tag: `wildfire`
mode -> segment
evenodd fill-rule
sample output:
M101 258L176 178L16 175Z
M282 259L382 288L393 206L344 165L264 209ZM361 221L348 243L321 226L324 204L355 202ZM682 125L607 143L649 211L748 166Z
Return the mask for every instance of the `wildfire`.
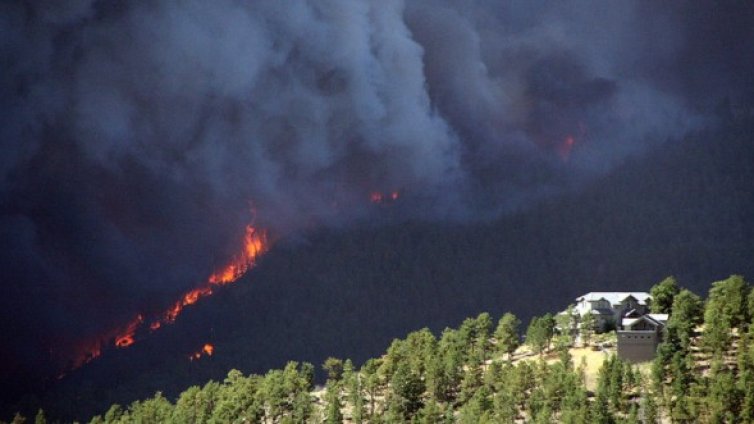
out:
M255 265L257 258L267 250L267 237L265 232L258 230L250 225L246 225L242 249L222 268L211 275L205 284L186 293L158 318L150 324L150 328L153 332L165 324L173 323L185 307L196 303L200 299L209 296L213 293L212 286L220 286L229 284L234 282Z
M115 337L115 346L121 348L127 347L131 345L135 342L135 334L137 329L143 322L143 317L140 313L137 317L126 326L125 330Z
M77 353L71 363L69 367L62 372L58 374L57 378L62 379L67 375L67 371L76 369L94 360L100 356L102 352L102 340L95 340L93 341L89 341L75 347Z
M399 191L394 191L390 193L374 192L370 193L370 200L372 203L379 204L396 201L399 197Z
M168 309L155 317L149 325L150 331L156 331L164 325L173 323L186 306L193 305L202 298L209 296L213 293L213 286L223 286L233 283L254 266L258 257L268 249L268 241L266 232L247 224L244 236L242 248L226 265L209 276L205 283L187 292ZM125 348L134 344L137 338L137 333L145 321L144 316L140 313L136 318L120 329L102 336L96 340L88 342L79 349L80 354L72 361L70 369L76 369L93 360L101 355L103 343L113 343L118 348ZM203 355L210 356L214 353L214 346L206 343L199 352L194 354L192 358L198 354L197 359ZM58 378L62 378L65 374L61 374Z
M202 349L190 355L188 358L191 361L197 360L201 358L203 356L212 356L214 352L214 347L212 344L206 343L202 348Z
M267 238L264 232L258 232L253 226L247 226L245 234L243 250L238 254L222 269L209 277L209 283L213 285L225 285L234 282L247 271L250 267L254 265L256 258L266 250Z

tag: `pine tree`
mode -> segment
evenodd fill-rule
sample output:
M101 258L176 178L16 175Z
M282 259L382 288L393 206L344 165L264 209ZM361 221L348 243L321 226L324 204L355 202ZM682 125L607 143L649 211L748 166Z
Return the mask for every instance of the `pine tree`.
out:
M512 360L512 355L519 346L520 342L518 333L518 329L521 323L519 319L511 313L506 313L501 318L495 331L494 335L497 342L497 348L499 352L506 354L509 362Z
M644 420L645 424L657 424L659 417L659 413L655 397L652 393L644 392L642 399L642 408L644 415Z
M749 319L747 300L751 290L749 285L741 275L731 275L728 279L713 283L712 288L709 294L709 301L712 302L720 301L722 308L722 312L728 317L732 327L739 328Z
M122 406L116 403L111 406L106 413L104 418L105 422L112 423L120 421L120 420L124 413ZM185 392L180 395L183 397ZM191 391L191 388L187 389ZM197 385L192 387L197 387Z
M728 371L722 371L712 376L710 390L708 398L708 406L711 412L712 421L727 422L728 415L738 416L741 409L742 397L742 393L736 386L734 376Z
M545 403L542 408L538 410L534 418L534 423L539 424L552 424L553 413L552 409L548 403Z
M655 313L666 314L671 312L671 308L674 301L675 296L679 293L680 289L678 284L674 277L670 276L653 286L650 290L651 300L651 312Z
M439 400L446 402L452 402L456 397L460 389L461 381L463 377L463 357L462 348L458 342L458 334L455 330L445 329L438 344L437 354L440 358L442 365L442 377L439 388L438 396Z
M549 313L541 317L534 317L527 329L526 338L526 344L541 356L545 350L549 347L550 342L554 332L554 322L552 317Z
M518 411L515 398L508 387L501 390L498 390L493 400L493 406L494 416L499 423L514 423Z
M173 415L174 421L185 422L189 424L204 422L208 420L211 415L211 411L209 407L209 403L200 387L196 386L192 386L181 393L176 403ZM106 422L115 422L122 413L122 411L111 409L105 416Z
M291 419L295 423L299 423L308 422L313 412L313 402L312 395L307 391L301 391L296 393L293 399ZM243 422L256 422L256 414L249 414L248 419Z
M433 399L429 399L424 405L418 412L418 422L422 424L439 424L443 422L443 418L442 411L438 403Z
M741 416L741 421L749 423L754 423L754 370L747 370L739 375L738 382L739 387L738 388L742 395Z
M288 394L285 389L283 374L282 370L270 370L265 376L262 385L261 390L266 412L265 414L267 418L274 422L280 420L283 415L287 412L289 406L288 399Z
M493 322L489 314L485 312L478 315L475 321L475 333L474 346L473 350L475 354L479 354L483 360L489 359L489 355L491 352L491 341Z
M679 348L685 351L689 350L695 327L700 324L702 320L703 310L702 300L696 295L688 290L683 289L675 296L667 326L668 342L674 345L675 348Z
M376 359L369 359L363 365L360 372L364 382L363 386L368 398L368 403L369 407L367 415L370 422L371 422L375 415L376 411L376 401L381 385L379 377L377 374L378 365Z
M749 324L754 325L754 289L751 289L748 296L747 303L748 312L749 320Z
M589 313L589 312L581 317L581 322L579 328L581 341L583 346L587 347L590 345L593 334L594 335L596 328L596 319L593 314Z
M46 424L47 422L44 412L42 409L39 409L35 417L35 419L34 423L37 424Z
M665 343L661 343L658 347L656 356L652 363L651 373L652 379L652 385L655 393L662 398L664 393L665 386L665 382L669 374L668 371L670 367L671 361L675 352L672 345Z
M566 344L570 347L573 343L573 333L576 323L574 309L574 305L569 305L565 311L555 316L556 327L558 334L558 339L556 343Z
M445 412L443 418L443 424L455 424L456 422L454 411L452 407L448 406L445 410Z
M694 380L689 363L691 358L682 351L676 351L673 355L670 364L671 386L672 399L671 408L671 412L673 419L684 423L692 417L690 409L691 407L688 397L690 386Z
M411 371L405 362L400 362L390 382L390 393L388 397L388 409L399 412L403 415L404 418L408 418L417 412L423 406L421 397L425 390L424 383L420 376Z
M533 367L530 361L525 361L520 363L516 366L512 367L513 371L510 380L510 392L517 409L525 409L528 395L533 389L536 384Z
M623 366L619 359L614 355L609 362L609 381L608 385L609 401L615 411L625 411L623 400L624 389L623 384Z
M173 409L172 405L168 400L164 398L160 392L156 392L155 396L142 402L134 402L130 408L130 415L134 421L146 424L151 423L157 424L169 421L173 413Z
M327 373L328 379L336 381L340 381L343 371L343 360L332 357L328 357L325 361L322 367Z
M349 359L345 361L344 366L343 380L346 387L348 397L348 401L351 407L351 418L352 422L361 423L364 417L364 399L362 391L360 377L357 372L354 372L353 362Z
M326 412L325 419L325 423L330 424L341 424L343 421L343 416L341 411L342 405L340 397L340 383L333 379L331 379L328 383L326 387L325 400L326 404L325 408Z
M485 419L489 417L493 407L489 392L486 387L483 386L476 391L473 396L460 410L460 422L462 423L475 424L485 422Z
M744 328L747 321L748 315L747 299L750 291L750 287L741 276L734 275L725 280L715 282L710 289L704 315L705 330L703 336L704 345L716 354L720 354L728 346L730 339L730 329L735 328Z
M219 422L228 422L243 417L248 418L260 416L259 407L254 404L259 402L257 394L258 388L258 376L248 377L244 377L240 371L236 370L231 370L226 377L216 404L212 411L212 420ZM185 398L181 397L175 406L173 417L174 421L197 422L189 419L190 413L186 412Z
M592 418L594 423L603 424L614 424L614 419L611 413L610 413L608 400L607 385L600 385L598 388L594 409L594 414Z
M477 361L470 361L467 365L463 375L459 396L459 402L462 404L468 402L474 395L482 383L482 377L481 362Z
M636 404L632 404L630 408L628 416L625 422L627 424L640 424L640 422L638 416L638 408Z

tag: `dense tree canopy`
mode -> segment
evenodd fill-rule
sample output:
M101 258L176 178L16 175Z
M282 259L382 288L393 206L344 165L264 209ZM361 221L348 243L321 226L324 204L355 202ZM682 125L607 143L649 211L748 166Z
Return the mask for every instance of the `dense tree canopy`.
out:
M222 382L211 381L202 386L190 386L172 402L160 393L124 407L113 405L103 414L91 418L90 423L193 423L216 422L284 423L337 423L344 422L377 423L488 423L531 422L597 423L720 422L743 423L754 422L754 327L750 323L751 288L742 277L736 276L713 284L705 305L700 297L681 287L673 296L665 341L661 344L650 371L645 373L609 354L597 374L596 385L587 390L584 366L575 367L568 349L559 343L558 352L545 355L555 331L555 320L551 314L533 318L527 330L526 342L536 354L510 361L510 355L519 344L518 319L509 312L501 317L493 334L493 318L486 313L464 320L458 329L445 329L438 338L426 328L394 341L382 357L370 359L359 368L350 361L329 357L323 365L328 378L324 389L314 389L314 366L290 361L282 370L271 370L264 375L248 375L232 369ZM35 415L35 423L47 422L42 410ZM12 422L24 420L19 413ZM737 342L725 344L720 339Z

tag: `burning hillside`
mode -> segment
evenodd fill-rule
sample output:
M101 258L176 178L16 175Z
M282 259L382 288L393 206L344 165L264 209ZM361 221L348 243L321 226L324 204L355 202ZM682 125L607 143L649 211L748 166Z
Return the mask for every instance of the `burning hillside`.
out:
M226 265L219 269L209 276L205 283L187 292L169 308L162 313L150 318L149 331L156 331L164 325L173 323L186 307L194 304L203 298L212 295L215 288L231 284L237 280L253 267L258 259L269 247L267 233L248 224L245 229L242 245L238 253L229 260ZM144 335L144 325L147 321L143 314L138 314L133 320L118 329L104 334L81 344L75 356L71 361L69 367L65 372L75 369L99 357L102 353L104 348L110 344L117 348L126 348L134 344L140 336ZM198 359L203 353L211 357L213 347L208 344L198 353L193 355ZM58 375L61 379L65 373Z
M268 247L267 233L285 236L324 226L344 228L375 222L375 215L394 205L386 220L484 222L587 186L633 156L678 140L714 120L712 110L726 97L744 95L754 84L751 31L754 14L739 3L679 6L674 3L632 2L590 4L435 0L389 1L346 0L281 2L276 0L151 2L82 0L70 2L38 1L2 2L0 25L0 94L0 267L6 287L0 301L6 346L0 359L0 376L11 399L45 384L71 350L77 351L65 368L76 368L111 349L126 348L177 319L183 310L240 277ZM248 227L248 199L254 199L260 228ZM236 253L227 247L234 238L245 239Z

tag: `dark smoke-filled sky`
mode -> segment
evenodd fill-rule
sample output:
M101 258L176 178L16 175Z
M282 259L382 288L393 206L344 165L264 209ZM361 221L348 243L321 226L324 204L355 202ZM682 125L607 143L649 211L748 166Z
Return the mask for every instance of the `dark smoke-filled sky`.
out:
M278 238L323 225L358 225L381 211L369 202L370 192L401 193L395 208L402 218L462 221L486 220L534 205L537 200L569 191L608 172L626 158L715 123L712 112L726 97L735 100L754 88L754 14L751 2L701 3L405 0L304 0L68 1L5 1L0 4L0 264L2 275L0 303L4 342L0 363L9 370L32 369L69 350L77 342L121 324L139 312L160 311L229 258L251 219Z

